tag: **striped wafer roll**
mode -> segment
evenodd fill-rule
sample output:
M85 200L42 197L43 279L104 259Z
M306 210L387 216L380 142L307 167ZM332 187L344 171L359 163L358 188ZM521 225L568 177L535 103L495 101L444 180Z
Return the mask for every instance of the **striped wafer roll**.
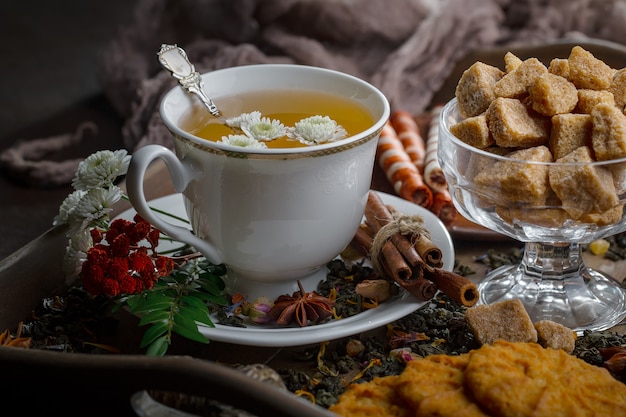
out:
M433 203L430 209L445 225L449 225L453 222L457 215L457 211L455 207L448 189L442 189L444 190L437 191L433 193Z
M442 107L441 105L434 107L431 111L431 116L426 144L426 153L424 171L424 180L427 185L431 187L433 191L447 190L447 183L441 167L439 164L437 155L439 138L439 117Z
M407 154L420 173L424 173L424 167L426 155L426 142L420 133L418 125L409 112L402 110L394 111L389 119L396 132Z
M377 147L376 157L380 167L398 195L407 200L428 208L432 203L432 191L425 183L420 173L409 157L390 122L387 122L382 131Z

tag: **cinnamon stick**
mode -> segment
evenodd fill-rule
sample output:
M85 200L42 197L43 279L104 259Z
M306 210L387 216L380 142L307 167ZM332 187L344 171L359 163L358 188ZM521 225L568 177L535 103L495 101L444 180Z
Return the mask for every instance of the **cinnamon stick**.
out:
M386 274L395 281L399 283L402 282L410 281L413 273L411 267L407 264L402 255L393 244L391 241L386 241L381 250L382 259L380 260L383 265ZM371 256L371 250L373 241L374 231L366 225L361 224L357 230L351 243L353 247L361 251L367 256Z
M364 256L369 257L372 245L372 235L366 230L368 226L362 223L357 230L351 242L350 241L350 246L362 253Z
M465 277L462 276L451 271L447 271L441 268L430 268L425 271L425 277L434 282L439 290L440 290L454 301L464 306L470 307L476 304L479 299L479 293L475 284Z
M427 301L432 299L437 291L438 288L436 284L432 281L423 277L419 277L410 281L399 282L399 285L411 294L421 301Z
M432 267L439 268L443 267L443 256L440 248L424 235L420 235L418 240L414 244L417 251L423 258L425 260L426 264Z
M390 273L394 281L401 283L409 281L412 275L412 270L405 261L401 254L393 244L388 240L383 246L382 251L384 264L388 266L390 270Z
M443 255L441 249L427 237L423 234L420 234L418 238L413 242L410 243L428 266L439 268L443 266ZM399 214L398 210L392 206L386 206L387 209L393 217L394 214Z

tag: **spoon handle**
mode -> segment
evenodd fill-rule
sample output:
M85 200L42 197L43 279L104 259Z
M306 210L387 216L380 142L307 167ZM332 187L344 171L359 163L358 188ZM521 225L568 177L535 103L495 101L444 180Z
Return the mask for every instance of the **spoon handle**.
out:
M190 62L186 53L183 49L175 45L162 44L160 50L157 54L161 64L166 70L170 71L173 77L177 79L182 87L188 92L197 96L212 115L223 120L222 114L215 104L205 93L203 89L203 82L201 76L195 69L194 65Z

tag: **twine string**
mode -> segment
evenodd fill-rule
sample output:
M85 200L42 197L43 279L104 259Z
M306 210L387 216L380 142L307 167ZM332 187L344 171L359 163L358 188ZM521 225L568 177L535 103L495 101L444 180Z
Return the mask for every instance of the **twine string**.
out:
M374 235L372 245L370 251L370 257L374 270L380 274L382 274L384 270L380 260L381 258L383 247L395 234L399 233L405 236L409 236L412 243L420 239L421 235L429 239L431 238L430 232L425 226L424 218L419 215L408 215L394 212L392 220L379 229L379 231Z

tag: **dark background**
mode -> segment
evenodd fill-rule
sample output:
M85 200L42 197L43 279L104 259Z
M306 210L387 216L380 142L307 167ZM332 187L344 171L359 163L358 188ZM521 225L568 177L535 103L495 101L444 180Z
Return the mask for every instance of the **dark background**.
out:
M121 120L102 95L97 76L100 49L116 36L120 27L132 21L135 0L110 0L99 2L81 0L37 1L3 0L0 4L0 151L12 145L15 141L49 137L54 135L74 132L80 123L89 120L99 125L96 137L65 153L51 156L61 159L85 157L97 150L122 148L120 129ZM71 190L70 186L43 189L29 187L0 171L0 260L49 229L60 204Z

